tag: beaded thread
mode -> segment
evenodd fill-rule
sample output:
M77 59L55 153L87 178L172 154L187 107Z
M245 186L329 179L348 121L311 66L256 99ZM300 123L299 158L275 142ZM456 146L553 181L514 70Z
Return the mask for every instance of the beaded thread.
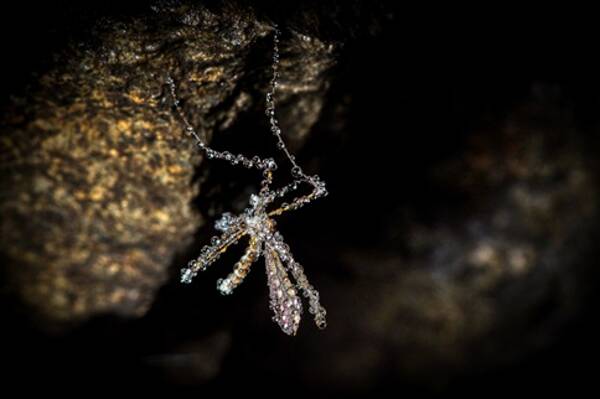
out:
M280 30L275 25L273 39L273 52L272 75L266 97L266 114L269 119L270 129L276 140L277 147L285 156L292 166L290 171L293 181L289 184L277 189L272 189L273 173L277 168L277 164L273 158L248 157L210 148L185 116L177 96L175 83L169 74L166 81L170 89L174 107L184 125L186 134L194 139L199 149L203 151L208 159L217 159L226 161L235 166L258 169L263 173L260 192L251 195L248 207L240 215L224 214L215 222L215 228L222 234L212 238L210 244L203 247L199 256L188 263L181 271L181 282L190 284L195 276L213 263L229 248L245 236L249 236L249 243L241 259L235 264L234 269L228 276L217 281L217 289L224 295L228 295L243 282L251 267L262 255L265 262L270 301L270 307L273 312L273 319L287 335L296 335L303 311L301 296L304 296L318 328L322 329L326 327L326 309L320 304L319 293L309 282L301 265L294 259L289 247L284 241L282 236L276 229L276 223L273 218L291 210L295 210L319 198L328 195L325 184L318 175L308 176L297 162L286 146L275 113L275 95L279 77L279 44ZM289 203L284 203L271 209L274 202L296 191L305 183L312 188L309 194L297 196Z

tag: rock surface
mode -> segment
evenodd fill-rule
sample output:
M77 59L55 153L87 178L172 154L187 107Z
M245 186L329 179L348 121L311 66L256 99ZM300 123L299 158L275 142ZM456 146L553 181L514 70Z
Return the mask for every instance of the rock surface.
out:
M515 380L528 382L536 395L573 374L587 375L576 354L592 355L598 331L584 321L595 318L599 177L597 128L600 83L577 69L580 80L569 75L566 83L551 83L557 58L581 66L552 39L547 49L518 32L510 38L502 28L490 34L465 22L466 37L454 34L462 23L443 15L439 33L421 21L404 9L400 13L384 1L322 0L289 3L257 2L253 11L245 1L161 2L151 9L135 10L81 24L67 46L53 52L55 61L41 71L25 94L11 97L2 112L0 174L1 247L9 287L44 327L64 327L56 337L36 330L17 316L6 324L13 337L3 341L14 363L22 362L23 376L94 386L100 381L154 391L171 384L197 385L202 395L214 388L222 394L235 385L297 394L374 388L408 394L412 384L436 389L460 378L474 392L518 391ZM257 180L203 160L183 133L163 84L166 71L174 77L186 114L217 148L262 155L274 148L264 120L263 101L269 70L272 19L284 26L281 87L277 97L283 130L303 165L324 177L331 195L325 200L276 221L328 311L328 329L317 332L306 316L292 341L271 322L261 261L233 296L225 298L216 294L215 281L229 273L239 254L233 249L189 286L178 284L178 268L211 234L202 228L222 212L243 208ZM480 35L486 45L471 41Z
M240 114L261 112L270 66L271 27L246 8L230 7L212 11L201 5L163 3L137 16L104 18L89 29L86 40L70 41L68 48L53 55L55 63L42 74L27 97L15 99L3 115L1 148L2 164L1 225L2 251L6 254L12 286L29 306L49 323L81 321L94 314L113 313L125 316L141 316L148 310L176 254L188 248L203 219L192 204L199 192L199 183L192 178L202 160L189 138L185 137L164 86L167 71L174 77L189 120L209 138L233 125ZM326 72L333 64L333 46L294 31L283 39L282 83L278 93L286 135L295 147L302 143L319 114L328 84Z
M594 267L588 261L595 258L594 241L598 216L597 162L588 158L572 119L555 100L544 95L530 97L510 111L505 119L471 135L461 151L451 159L428 165L421 193L405 194L431 198L427 208L434 216L424 218L416 204L399 202L387 216L375 247L331 248L327 258L345 278L321 287L329 307L329 323L333 330L310 338L303 349L310 361L302 365L300 375L307 376L311 384L361 388L373 386L385 375L407 376L424 384L440 385L457 376L507 363L513 364L555 340L565 326L574 320L593 291L593 282L583 283ZM447 202L428 191L432 189L444 193ZM368 212L363 203L355 203L356 208Z

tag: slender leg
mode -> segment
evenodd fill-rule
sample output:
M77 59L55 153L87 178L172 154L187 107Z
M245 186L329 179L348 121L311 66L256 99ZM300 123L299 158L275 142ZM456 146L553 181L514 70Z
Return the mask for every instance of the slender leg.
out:
M219 159L227 161L233 165L241 164L248 168L255 168L261 170L269 169L274 170L277 166L274 160L270 158L262 159L257 156L250 158L241 154L233 154L228 151L221 151L212 149L207 146L207 141L204 133L199 134L191 124L184 113L180 104L180 100L177 95L175 83L170 75L167 75L166 83L168 84L174 107L180 118L183 122L185 126L185 130L186 134L194 138L198 147L204 151L209 159Z
M291 203L284 203L278 208L269 212L268 216L277 216L289 210L295 210L315 200L316 199L327 195L327 191L324 183L316 178L314 177L304 181L313 187L312 191L306 195L294 198ZM296 181L276 191L276 196L281 197L297 189L298 187L298 182Z
M255 236L251 236L250 239L249 244L242 258L235 264L234 271L225 278L217 280L217 288L223 296L231 294L236 287L241 284L241 283L249 272L251 266L259 257L262 244L262 240Z
M192 279L196 276L198 272L205 269L222 255L230 246L234 244L247 233L244 229L237 229L232 231L227 231L219 237L213 237L211 240L212 244L203 248L200 256L196 259L189 262L187 266L181 270L181 282L186 283L191 283Z
M309 300L309 313L313 314L315 323L319 329L323 329L327 327L326 316L326 310L320 303L320 299L319 292L309 283L301 265L292 259L290 258L287 262L287 267L296 281L297 287L302 291L304 296Z

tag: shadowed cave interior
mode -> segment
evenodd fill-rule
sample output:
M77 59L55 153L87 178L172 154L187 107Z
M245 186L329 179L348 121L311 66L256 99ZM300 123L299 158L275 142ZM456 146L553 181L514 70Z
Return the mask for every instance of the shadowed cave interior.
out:
M511 393L547 393L589 386L594 369L584 365L598 355L596 308L599 167L597 163L600 85L584 22L577 30L557 31L554 18L533 19L508 12L503 24L486 15L470 18L459 12L443 15L400 7L391 1L304 1L291 5L262 1L167 2L108 5L99 2L5 8L1 30L6 58L1 113L0 191L3 329L2 352L13 382L32 380L64 391L78 385L151 391L184 388L198 393L219 392L238 384L254 389L293 390L289 394L386 392L446 394ZM179 284L179 271L215 233L212 223L224 211L241 212L261 176L201 157L185 137L164 90L164 71L169 69L180 84L184 109L194 124L207 130L214 148L271 156L276 151L263 110L269 65L272 20L282 28L282 81L277 107L285 137L302 165L328 182L329 197L277 219L279 228L328 310L328 328L320 332L306 313L296 337L285 336L271 320L262 259L232 296L221 296L215 289L216 280L228 274L245 247L237 245L189 285Z

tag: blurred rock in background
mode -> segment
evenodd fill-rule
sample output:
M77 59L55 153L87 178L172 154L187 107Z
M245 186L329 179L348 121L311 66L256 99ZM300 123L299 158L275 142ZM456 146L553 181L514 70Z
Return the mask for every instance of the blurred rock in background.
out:
M17 382L28 375L63 388L74 380L85 384L124 385L142 390L187 386L203 393L224 390L233 384L308 392L361 392L394 388L401 392L473 393L490 386L510 392L523 384L534 392L548 392L586 379L591 371L573 366L583 354L597 354L592 308L596 305L599 167L597 163L600 84L585 53L571 42L561 47L544 27L519 26L509 32L493 27L487 19L436 18L397 7L389 1L307 1L287 6L274 1L169 2L115 6L65 4L60 8L14 11L2 29L10 65L0 116L0 220L5 328L4 352ZM188 287L179 285L178 270L212 234L211 222L221 211L242 210L259 177L213 162L205 162L182 130L164 86L167 71L175 78L186 114L217 148L249 154L271 155L276 150L265 121L263 102L270 67L272 20L283 26L281 85L277 94L282 128L300 162L329 182L329 198L279 221L284 236L320 293L329 315L329 328L320 333L306 317L296 338L284 337L271 321L263 272L255 271L235 295L222 298L215 289L215 280L227 274L240 252L232 251ZM32 38L9 36L25 20ZM578 66L577 73L561 66L561 59Z

